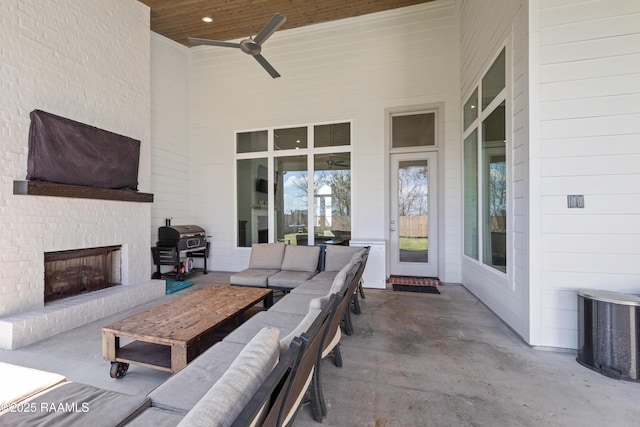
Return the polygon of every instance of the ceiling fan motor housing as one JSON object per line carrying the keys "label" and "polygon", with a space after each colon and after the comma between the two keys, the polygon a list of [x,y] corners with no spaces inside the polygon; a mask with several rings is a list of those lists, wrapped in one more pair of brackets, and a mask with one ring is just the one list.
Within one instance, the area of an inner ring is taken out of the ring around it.
{"label": "ceiling fan motor housing", "polygon": [[250,38],[248,39],[242,40],[240,44],[240,48],[244,53],[252,55],[257,55],[261,53],[261,46],[252,39]]}

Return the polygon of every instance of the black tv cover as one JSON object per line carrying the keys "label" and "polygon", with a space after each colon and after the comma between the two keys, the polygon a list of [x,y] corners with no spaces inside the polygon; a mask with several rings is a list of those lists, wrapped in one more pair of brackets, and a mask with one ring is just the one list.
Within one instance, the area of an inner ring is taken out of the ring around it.
{"label": "black tv cover", "polygon": [[35,110],[30,113],[31,122],[29,133],[28,164],[27,179],[66,184],[104,188],[137,190],[140,146],[140,141],[39,110]]}

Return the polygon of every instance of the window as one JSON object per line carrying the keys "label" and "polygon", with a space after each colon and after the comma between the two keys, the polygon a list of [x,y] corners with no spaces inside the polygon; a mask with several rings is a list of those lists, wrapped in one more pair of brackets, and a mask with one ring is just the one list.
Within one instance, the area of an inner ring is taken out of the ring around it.
{"label": "window", "polygon": [[503,49],[486,73],[463,106],[463,127],[464,209],[464,254],[502,272],[507,272],[507,193],[507,178],[508,164],[507,160],[506,69],[505,49]]}
{"label": "window", "polygon": [[420,113],[394,114],[391,119],[392,121],[391,130],[392,128],[391,142],[392,148],[420,147],[435,146],[436,137],[435,126],[435,112]]}
{"label": "window", "polygon": [[464,140],[464,145],[463,149],[465,178],[464,179],[464,254],[478,260],[478,176],[477,172],[478,164],[477,129],[474,129],[472,133]]}
{"label": "window", "polygon": [[237,245],[241,247],[249,247],[254,243],[281,241],[289,244],[306,245],[322,243],[341,244],[350,239],[351,229],[351,123],[332,123],[244,132],[237,132],[236,137],[236,195],[238,222]]}

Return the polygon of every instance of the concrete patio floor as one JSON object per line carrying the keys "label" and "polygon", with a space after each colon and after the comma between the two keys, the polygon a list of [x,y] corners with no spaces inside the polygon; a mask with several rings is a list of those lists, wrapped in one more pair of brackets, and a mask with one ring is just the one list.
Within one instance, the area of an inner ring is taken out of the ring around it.
{"label": "concrete patio floor", "polygon": [[[461,285],[444,285],[440,295],[366,289],[366,299],[362,301],[363,314],[353,317],[356,334],[342,338],[343,369],[337,369],[329,359],[323,364],[323,383],[329,414],[323,424],[330,426],[640,426],[640,384],[610,379],[579,365],[575,360],[575,353],[537,350],[529,347]],[[0,361],[60,373],[70,380],[130,394],[147,394],[171,374],[132,365],[124,378],[115,380],[109,377],[109,364],[101,356],[101,327],[149,307],[180,297],[212,283],[228,283],[229,273],[212,273],[193,277],[194,286],[151,302],[17,350],[0,350]],[[308,406],[302,406],[293,426],[319,426],[313,420]]]}

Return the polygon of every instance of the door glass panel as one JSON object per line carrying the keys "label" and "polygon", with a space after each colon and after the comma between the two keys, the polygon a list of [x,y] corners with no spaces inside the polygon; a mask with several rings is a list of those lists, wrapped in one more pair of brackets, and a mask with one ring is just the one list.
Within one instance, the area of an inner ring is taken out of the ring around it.
{"label": "door glass panel", "polygon": [[308,144],[307,131],[307,127],[294,128],[278,129],[274,130],[274,150],[286,150],[307,148]]}
{"label": "door glass panel", "polygon": [[254,243],[266,243],[268,239],[268,187],[267,158],[251,159],[237,160],[237,194],[238,230],[237,243],[239,247],[249,247]]}
{"label": "door glass panel", "polygon": [[506,242],[507,183],[506,170],[506,152],[505,103],[503,102],[484,120],[482,128],[482,152],[483,220],[483,262],[501,271],[506,272],[506,263],[507,259]]}
{"label": "door glass panel", "polygon": [[347,244],[351,237],[351,186],[350,153],[333,153],[333,154],[314,155],[314,239],[315,243],[338,244]]}
{"label": "door glass panel", "polygon": [[308,245],[308,185],[307,156],[288,156],[274,158],[275,182],[274,214],[275,218],[275,240],[294,245]]}
{"label": "door glass panel", "polygon": [[350,123],[336,123],[338,124],[318,125],[314,126],[314,146],[317,147],[343,146],[350,145]]}
{"label": "door glass panel", "polygon": [[236,153],[242,153],[267,151],[268,143],[268,138],[267,131],[265,130],[262,131],[238,133],[236,139]]}
{"label": "door glass panel", "polygon": [[428,197],[429,193],[428,170],[428,160],[417,160],[413,161],[400,161],[398,169],[398,209],[399,257],[400,262],[423,263],[428,262]]}
{"label": "door glass panel", "polygon": [[391,130],[392,134],[391,138],[392,144],[392,148],[400,148],[426,146],[435,146],[435,112],[428,113],[397,115],[392,116]]}
{"label": "door glass panel", "polygon": [[464,140],[464,254],[478,260],[478,153],[477,128]]}

